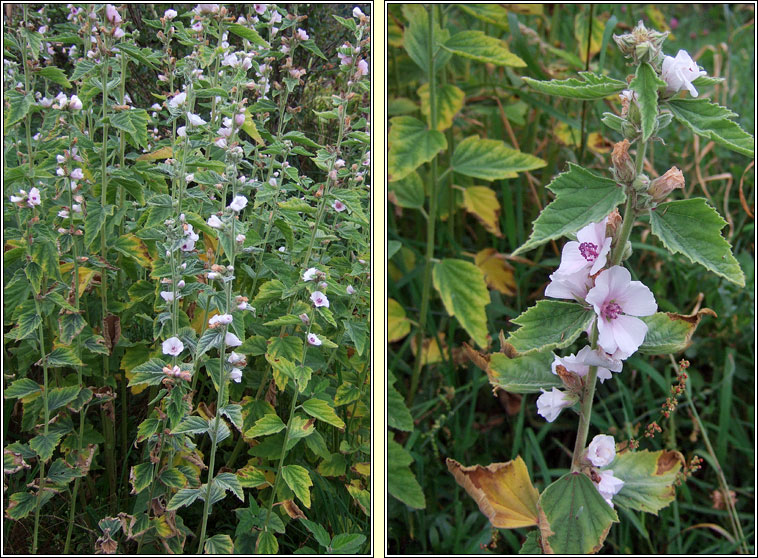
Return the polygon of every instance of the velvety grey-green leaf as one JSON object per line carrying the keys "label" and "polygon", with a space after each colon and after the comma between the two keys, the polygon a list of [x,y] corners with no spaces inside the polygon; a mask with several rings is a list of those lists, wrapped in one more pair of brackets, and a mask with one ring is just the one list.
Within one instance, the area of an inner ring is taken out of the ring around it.
{"label": "velvety grey-green leaf", "polygon": [[407,116],[401,116],[390,119],[388,165],[388,181],[395,181],[400,180],[415,170],[421,165],[431,160],[441,151],[447,147],[447,140],[442,132],[428,129],[425,123],[415,118]]}
{"label": "velvety grey-green leaf", "polygon": [[526,63],[519,57],[511,52],[503,41],[478,30],[465,30],[457,33],[449,38],[442,46],[446,50],[463,57],[485,63],[489,63],[499,66],[525,67]]}
{"label": "velvety grey-green leaf", "polygon": [[545,94],[583,100],[594,100],[603,98],[620,92],[627,88],[627,84],[622,81],[599,75],[592,72],[579,72],[581,79],[573,78],[561,80],[542,81],[527,77],[522,78],[529,86],[538,91]]}
{"label": "velvety grey-green leaf", "polygon": [[545,167],[546,162],[538,157],[509,148],[501,141],[489,139],[482,139],[477,136],[470,136],[456,146],[451,162],[451,166],[456,173],[486,180],[494,180],[517,177],[517,173]]}
{"label": "velvety grey-green leaf", "polygon": [[420,509],[424,509],[426,506],[425,498],[421,487],[409,467],[413,460],[412,456],[399,444],[392,439],[388,439],[387,444],[388,455],[387,453],[388,492],[393,496],[411,508]]}
{"label": "velvety grey-green leaf", "polygon": [[544,489],[537,504],[540,512],[540,527],[542,547],[546,553],[577,555],[595,553],[600,550],[612,524],[619,521],[614,509],[607,504],[589,477],[581,473],[568,473]]}
{"label": "velvety grey-green leaf", "polygon": [[444,259],[433,266],[433,283],[441,298],[448,314],[457,318],[461,325],[480,347],[486,347],[487,328],[485,307],[490,301],[489,293],[482,271],[477,266],[470,262],[454,259]]}
{"label": "velvety grey-green leaf", "polygon": [[[403,39],[403,46],[410,57],[424,73],[428,72],[430,64],[429,57],[429,44],[432,39],[429,32],[428,17],[427,9],[420,5],[408,9],[414,13],[409,14],[409,23],[405,28]],[[434,40],[432,56],[433,56],[435,72],[439,70],[447,63],[451,56],[449,52],[441,49],[441,45],[450,37],[449,31],[440,27],[439,23],[435,21],[433,26]]]}
{"label": "velvety grey-green leaf", "polygon": [[9,107],[5,111],[5,117],[4,126],[6,130],[11,126],[24,118],[34,103],[34,97],[32,93],[24,94],[20,93],[13,89],[8,89],[5,93],[5,100],[9,103]]}
{"label": "velvety grey-green leaf", "polygon": [[487,371],[490,382],[493,386],[512,393],[539,393],[542,389],[549,390],[553,387],[563,388],[563,384],[559,377],[551,372],[551,365],[555,357],[551,350],[536,352],[513,358],[508,358],[504,353],[492,353]]}
{"label": "velvety grey-green leaf", "polygon": [[674,483],[684,460],[680,452],[659,450],[655,452],[644,451],[627,451],[617,456],[612,464],[607,467],[613,471],[614,477],[624,480],[624,484],[619,493],[613,496],[613,500],[615,504],[631,509],[656,514],[661,509],[669,505],[675,499],[675,492]]}
{"label": "velvety grey-green leaf", "polygon": [[740,127],[737,123],[732,120],[737,114],[728,109],[703,98],[697,99],[674,99],[669,101],[668,105],[677,120],[690,128],[693,132],[750,158],[754,158],[754,137]]}
{"label": "velvety grey-green leaf", "polygon": [[647,354],[664,355],[683,351],[689,346],[691,338],[703,315],[716,316],[715,312],[707,308],[700,310],[696,315],[684,315],[659,312],[650,316],[640,317],[648,327],[643,344],[639,347],[639,352]]}
{"label": "velvety grey-green leaf", "polygon": [[541,300],[511,321],[521,327],[510,334],[507,340],[521,354],[567,347],[586,329],[595,315],[593,311],[586,309],[579,304],[575,303],[550,300]]}
{"label": "velvety grey-green leaf", "polygon": [[742,287],[746,286],[744,275],[737,261],[732,254],[730,244],[721,236],[720,231],[727,223],[702,197],[659,204],[650,214],[651,231],[671,253],[683,253],[692,263],[697,263],[720,276]]}
{"label": "velvety grey-green leaf", "polygon": [[423,183],[418,173],[414,171],[408,174],[402,179],[388,183],[389,199],[398,206],[406,208],[419,209],[424,207],[425,197],[425,192]]}
{"label": "velvety grey-green leaf", "polygon": [[269,43],[264,40],[256,30],[251,27],[242,25],[235,23],[233,23],[228,26],[229,31],[238,36],[249,41],[253,44],[267,48],[270,48]]}
{"label": "velvety grey-green leaf", "polygon": [[643,142],[647,141],[655,130],[656,120],[658,113],[658,89],[666,86],[666,82],[659,78],[655,71],[650,64],[643,62],[637,68],[635,76],[629,84],[629,88],[636,93],[636,97],[640,111],[642,138]]}
{"label": "velvety grey-green leaf", "polygon": [[542,211],[535,221],[533,231],[527,242],[513,252],[513,255],[521,254],[551,240],[573,233],[590,223],[602,221],[612,210],[627,199],[623,189],[618,186],[615,181],[595,174],[573,163],[569,163],[569,170],[558,175],[547,187],[556,194],[556,198]]}

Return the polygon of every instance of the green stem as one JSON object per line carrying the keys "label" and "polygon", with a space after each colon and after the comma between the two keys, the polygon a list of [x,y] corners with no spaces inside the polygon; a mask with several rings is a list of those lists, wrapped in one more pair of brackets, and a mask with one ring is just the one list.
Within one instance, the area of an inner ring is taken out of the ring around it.
{"label": "green stem", "polygon": [[[29,176],[33,176],[33,159],[31,135],[31,116],[28,112],[25,118],[25,131],[27,147],[27,156],[29,168]],[[19,33],[19,44],[21,45],[21,49],[25,87],[25,95],[31,94],[28,71],[27,44],[22,38]],[[24,25],[27,25],[27,5],[23,4],[23,9]],[[30,177],[30,182],[33,187],[33,181]]]}
{"label": "green stem", "polygon": [[[43,386],[44,390],[43,394],[44,400],[44,434],[46,437],[48,433],[49,417],[48,392],[48,369],[45,354],[44,329],[41,323],[38,330],[38,335],[40,346],[40,351],[43,362]],[[40,460],[39,464],[40,468],[39,484],[35,514],[32,551],[32,555],[37,552],[39,525],[39,520],[41,505],[41,497],[44,491],[45,473],[44,475],[45,463]],[[42,316],[38,298],[38,293],[35,293],[35,306],[38,315]]]}
{"label": "green stem", "polygon": [[[578,471],[581,466],[581,459],[585,448],[588,435],[597,377],[597,366],[591,366],[584,382],[581,395],[581,405],[578,429],[572,459],[572,471]],[[594,351],[597,347],[598,332],[597,319],[594,324],[590,340],[591,342],[591,349]]]}
{"label": "green stem", "polygon": [[[410,388],[406,397],[406,404],[410,407],[413,401],[420,379],[423,362],[423,339],[426,326],[431,288],[432,270],[432,261],[434,256],[435,242],[435,233],[438,197],[437,186],[437,161],[436,156],[431,160],[430,192],[429,210],[427,221],[426,258],[423,280],[421,306],[419,320],[419,326],[416,338],[417,353],[415,366],[411,380]],[[433,43],[434,45],[434,28],[433,19],[434,7],[430,5],[428,15],[428,26],[429,32],[428,53],[429,65],[428,69],[430,102],[430,122],[435,124],[437,119]]]}

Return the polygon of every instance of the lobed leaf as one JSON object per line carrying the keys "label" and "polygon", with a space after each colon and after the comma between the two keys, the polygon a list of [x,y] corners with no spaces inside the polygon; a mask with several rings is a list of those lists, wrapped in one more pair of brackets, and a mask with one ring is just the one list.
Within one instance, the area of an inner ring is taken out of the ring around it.
{"label": "lobed leaf", "polygon": [[754,158],[754,137],[740,127],[737,123],[732,120],[737,114],[726,108],[711,102],[707,99],[673,99],[667,104],[677,120],[688,127],[695,133],[741,154]]}
{"label": "lobed leaf", "polygon": [[511,321],[521,327],[510,334],[507,340],[519,353],[529,353],[570,346],[589,325],[595,317],[595,313],[576,303],[551,300],[541,300]]}
{"label": "lobed leaf", "polygon": [[627,84],[622,81],[599,75],[592,72],[579,72],[581,79],[573,78],[558,80],[542,81],[527,77],[521,78],[532,88],[542,93],[581,100],[595,100],[619,93],[627,88]]}

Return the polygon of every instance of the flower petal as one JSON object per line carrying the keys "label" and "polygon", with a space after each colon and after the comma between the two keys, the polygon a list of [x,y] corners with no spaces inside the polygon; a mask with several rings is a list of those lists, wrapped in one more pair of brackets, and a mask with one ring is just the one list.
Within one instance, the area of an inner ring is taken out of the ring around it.
{"label": "flower petal", "polygon": [[580,243],[575,241],[569,241],[563,246],[560,265],[557,271],[562,274],[572,274],[577,272],[587,266],[588,262],[581,254],[579,250]]}
{"label": "flower petal", "polygon": [[618,347],[614,334],[613,328],[610,322],[602,318],[599,318],[597,323],[599,336],[598,337],[598,344],[606,353],[614,353]]}
{"label": "flower petal", "polygon": [[[647,325],[640,319],[631,316],[621,315],[616,318],[611,325],[615,341],[619,349],[631,355],[635,352],[643,342],[648,329]],[[606,352],[615,352],[615,350]]]}
{"label": "flower petal", "polygon": [[648,316],[654,314],[657,310],[657,304],[653,294],[648,287],[639,281],[631,281],[622,294],[615,297],[616,302],[620,305],[624,313],[633,316]]}

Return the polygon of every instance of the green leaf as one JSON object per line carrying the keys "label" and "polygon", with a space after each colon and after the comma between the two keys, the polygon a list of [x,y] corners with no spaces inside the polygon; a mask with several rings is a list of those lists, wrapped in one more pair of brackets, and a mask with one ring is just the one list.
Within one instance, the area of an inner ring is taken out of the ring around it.
{"label": "green leaf", "polygon": [[286,465],[281,470],[282,477],[289,488],[293,491],[295,495],[303,504],[306,508],[310,508],[311,503],[310,496],[310,488],[313,484],[308,472],[304,467],[297,465]]}
{"label": "green leaf", "polygon": [[82,366],[83,364],[72,348],[68,347],[59,347],[47,355],[47,364],[52,367],[64,367],[69,366],[71,367]]}
{"label": "green leaf", "polygon": [[545,161],[532,155],[509,148],[501,141],[489,139],[481,139],[477,136],[470,136],[457,145],[451,161],[451,166],[456,173],[486,180],[494,180],[517,177],[517,173],[541,168],[547,165]]}
{"label": "green leaf", "polygon": [[529,86],[538,91],[545,94],[583,100],[595,100],[619,93],[627,88],[627,83],[590,72],[579,72],[581,79],[573,78],[558,80],[542,81],[527,77],[522,78]]}
{"label": "green leaf", "polygon": [[39,72],[40,75],[53,82],[65,88],[71,88],[72,85],[66,77],[66,75],[60,68],[53,66],[48,66],[42,68]]}
{"label": "green leaf", "polygon": [[456,317],[461,325],[480,347],[486,347],[487,328],[485,307],[490,301],[489,293],[481,270],[472,263],[466,261],[454,259],[445,259],[435,265],[433,269],[433,283],[435,288],[439,293],[449,315]]}
{"label": "green leaf", "polygon": [[6,130],[11,126],[21,120],[26,116],[34,102],[34,97],[32,93],[22,94],[12,89],[8,89],[5,93],[5,99],[9,104],[9,108],[5,111],[5,117],[4,126]]}
{"label": "green leaf", "polygon": [[338,477],[345,474],[346,464],[345,457],[340,453],[333,454],[330,454],[329,457],[323,459],[317,468],[317,472],[324,477]]}
{"label": "green leaf", "polygon": [[366,536],[361,534],[342,533],[337,535],[332,539],[328,553],[331,554],[357,554],[361,546],[366,540]]}
{"label": "green leaf", "polygon": [[269,413],[258,419],[252,428],[248,429],[245,433],[245,437],[250,438],[254,438],[260,436],[264,436],[277,433],[286,428],[286,426],[277,414]]}
{"label": "green leaf", "polygon": [[6,509],[6,516],[14,520],[19,520],[26,517],[37,508],[38,502],[40,507],[49,501],[55,494],[53,491],[44,491],[38,501],[37,495],[26,492],[18,492],[11,495],[9,499],[10,503]]}
{"label": "green leaf", "polygon": [[273,357],[284,358],[293,361],[299,360],[302,354],[303,342],[301,338],[293,336],[287,337],[274,337],[269,340],[267,354]]}
{"label": "green leaf", "polygon": [[683,253],[692,263],[697,263],[720,276],[742,287],[745,287],[745,277],[737,261],[732,254],[729,243],[721,236],[720,231],[727,223],[702,197],[659,204],[650,214],[651,231],[671,253]]}
{"label": "green leaf", "polygon": [[81,388],[77,385],[75,386],[67,386],[51,389],[48,395],[48,400],[47,402],[49,410],[52,411],[64,406],[76,399]]}
{"label": "green leaf", "polygon": [[691,338],[703,315],[710,315],[716,317],[716,313],[707,308],[700,310],[696,315],[684,315],[673,313],[656,313],[651,316],[639,317],[649,327],[643,343],[639,348],[639,352],[647,354],[663,355],[683,351],[690,345]]}
{"label": "green leaf", "polygon": [[726,108],[711,102],[707,99],[674,99],[669,101],[668,105],[677,120],[688,127],[695,133],[741,154],[754,158],[754,137],[744,130],[735,122],[730,119],[738,115]]}
{"label": "green leaf", "polygon": [[675,498],[674,483],[685,458],[677,451],[665,451],[661,450],[654,452],[643,450],[634,452],[628,451],[618,455],[612,464],[607,468],[613,470],[613,476],[625,482],[619,493],[613,496],[613,502],[621,507],[656,514],[661,509],[669,505]]}
{"label": "green leaf", "polygon": [[569,163],[569,170],[558,175],[547,187],[556,194],[556,198],[542,211],[535,221],[532,234],[526,243],[513,252],[514,256],[523,253],[551,240],[573,233],[591,223],[600,221],[627,198],[624,191],[612,180],[595,174],[573,163]]}
{"label": "green leaf", "polygon": [[658,113],[658,89],[666,86],[666,82],[659,78],[652,66],[646,62],[642,62],[637,68],[635,76],[629,84],[629,89],[633,90],[636,94],[637,101],[639,105],[641,118],[642,142],[646,142],[655,130]]}
{"label": "green leaf", "polygon": [[42,392],[42,387],[34,381],[28,378],[22,378],[15,381],[9,386],[2,391],[5,398],[17,398],[19,399],[38,392]]}
{"label": "green leaf", "polygon": [[220,473],[215,477],[213,482],[224,491],[231,490],[234,495],[244,503],[244,491],[236,474],[227,472]]}
{"label": "green leaf", "polygon": [[394,385],[387,385],[387,423],[389,427],[408,432],[415,430],[412,416],[401,395]]}
{"label": "green leaf", "polygon": [[40,458],[42,462],[48,461],[51,457],[62,436],[62,433],[53,432],[49,432],[46,434],[40,434],[36,436],[29,441],[29,446]]}
{"label": "green leaf", "polygon": [[326,547],[330,546],[331,539],[326,530],[323,526],[313,521],[301,518],[300,520],[303,525],[313,534],[315,539],[320,546]]}
{"label": "green leaf", "polygon": [[406,208],[419,209],[424,207],[426,196],[423,182],[418,173],[415,171],[408,174],[402,179],[388,183],[389,199],[396,205]]}
{"label": "green leaf", "polygon": [[132,487],[131,494],[138,494],[148,487],[151,483],[153,479],[153,473],[154,465],[149,462],[147,463],[142,463],[131,468],[130,475],[130,483]]}
{"label": "green leaf", "polygon": [[499,66],[525,67],[526,63],[521,58],[510,52],[506,43],[499,39],[489,36],[482,31],[474,30],[457,32],[440,46],[446,50],[463,57],[485,63],[489,63]]}
{"label": "green leaf", "polygon": [[229,418],[230,420],[238,430],[242,431],[243,423],[242,406],[235,404],[228,404],[220,409],[221,414]]}
{"label": "green leaf", "polygon": [[391,495],[410,507],[416,509],[424,509],[426,505],[424,494],[409,466],[414,461],[412,456],[399,444],[391,438],[387,440],[387,473],[388,491]]}
{"label": "green leaf", "polygon": [[132,136],[134,145],[145,148],[147,147],[148,141],[147,127],[149,120],[147,112],[143,109],[136,109],[120,111],[110,116],[110,123],[116,128]]}
{"label": "green leaf", "polygon": [[[501,5],[497,4],[462,4],[455,4],[455,7],[468,14],[482,21],[492,24],[501,29],[508,30],[508,9]],[[518,5],[511,5],[514,7]]]}
{"label": "green leaf", "polygon": [[111,246],[112,248],[126,256],[132,258],[143,267],[150,267],[151,263],[149,256],[147,247],[143,242],[143,241],[132,234],[125,234],[115,240]]}
{"label": "green leaf", "polygon": [[33,260],[40,265],[45,275],[49,278],[60,278],[59,261],[59,257],[58,250],[55,243],[46,238],[38,237],[35,240],[31,250]]}
{"label": "green leaf", "polygon": [[170,432],[173,434],[199,434],[207,432],[209,427],[208,421],[204,418],[199,416],[187,416]]}
{"label": "green leaf", "polygon": [[196,488],[185,488],[179,490],[171,499],[166,509],[170,511],[175,510],[181,507],[190,505],[201,496],[201,490]]}
{"label": "green leaf", "polygon": [[75,478],[83,476],[78,468],[74,468],[65,463],[63,459],[59,458],[52,463],[50,468],[47,472],[47,479],[52,482],[59,485],[65,485]]}
{"label": "green leaf", "polygon": [[70,345],[73,341],[81,332],[87,324],[83,317],[80,314],[75,313],[71,314],[63,314],[59,319],[60,342],[66,345]]}
{"label": "green leaf", "polygon": [[240,37],[249,41],[253,44],[267,48],[270,48],[269,43],[265,41],[255,29],[235,23],[232,23],[226,27],[230,32]]}
{"label": "green leaf", "polygon": [[283,140],[289,140],[293,142],[313,148],[322,148],[322,146],[306,136],[303,132],[299,131],[292,131],[285,133],[282,137]]}
{"label": "green leaf", "polygon": [[429,84],[425,83],[418,89],[418,93],[421,103],[421,112],[425,117],[431,128],[442,132],[451,127],[455,116],[462,108],[464,104],[465,94],[461,89],[451,84],[439,84],[435,90],[435,103],[437,106],[436,113],[437,121],[433,126],[430,121],[431,117],[430,105]]}
{"label": "green leaf", "polygon": [[577,303],[549,300],[541,300],[511,321],[522,327],[511,333],[507,340],[518,352],[524,354],[551,349],[568,347],[584,331],[596,314]]}
{"label": "green leaf", "polygon": [[[410,23],[405,27],[403,38],[403,46],[410,57],[424,73],[428,73],[430,67],[429,46],[431,39],[429,32],[428,12],[421,5],[414,7],[404,7],[404,12]],[[433,25],[434,43],[432,47],[432,59],[434,63],[434,71],[438,72],[450,60],[451,53],[441,48],[442,44],[446,42],[450,35],[449,30],[441,28],[438,21],[434,21]]]}
{"label": "green leaf", "polygon": [[314,41],[313,39],[309,39],[301,42],[298,45],[304,48],[308,51],[324,60],[328,60],[324,54]]}
{"label": "green leaf", "polygon": [[388,181],[394,182],[403,178],[415,170],[421,165],[432,160],[439,152],[447,148],[447,141],[444,135],[436,130],[430,130],[421,120],[408,116],[399,116],[391,119],[388,140],[389,144],[388,165]]}
{"label": "green leaf", "polygon": [[538,503],[540,528],[542,545],[546,553],[565,554],[586,554],[599,552],[612,524],[619,521],[617,514],[605,501],[591,480],[582,473],[568,473],[547,487],[541,495]]}
{"label": "green leaf", "polygon": [[88,249],[99,237],[100,232],[107,220],[109,216],[112,216],[115,209],[113,205],[107,205],[103,208],[97,201],[90,200],[87,205],[87,213],[85,219],[85,245]]}
{"label": "green leaf", "polygon": [[534,555],[543,554],[542,549],[540,545],[539,538],[539,530],[535,530],[527,532],[527,536],[519,550],[519,554],[525,554]]}
{"label": "green leaf", "polygon": [[263,531],[259,533],[255,548],[255,552],[258,554],[277,554],[279,548],[277,540],[274,534],[269,531]]}
{"label": "green leaf", "polygon": [[345,424],[342,419],[338,417],[335,411],[331,405],[325,401],[313,398],[304,402],[302,405],[303,410],[309,415],[317,419],[332,425],[343,431],[346,425]]}
{"label": "green leaf", "polygon": [[[159,55],[150,49],[146,48],[140,49],[135,45],[125,42],[120,42],[114,49],[124,53],[134,61],[156,70],[158,69],[152,59],[154,56],[158,57]],[[78,68],[79,63],[77,63]]]}
{"label": "green leaf", "polygon": [[165,485],[171,488],[180,489],[187,486],[188,481],[185,475],[177,468],[173,467],[162,471],[159,476],[159,480]]}
{"label": "green leaf", "polygon": [[22,313],[17,319],[17,326],[5,335],[12,339],[20,340],[30,336],[34,333],[36,329],[42,322],[42,317],[33,310],[31,311]]}
{"label": "green leaf", "polygon": [[159,385],[166,376],[162,368],[165,367],[166,363],[160,359],[155,358],[131,369],[134,375],[129,382],[128,387],[141,384],[154,385]]}
{"label": "green leaf", "polygon": [[228,534],[217,534],[207,539],[204,546],[205,554],[217,555],[218,554],[234,554],[234,544],[231,538]]}
{"label": "green leaf", "polygon": [[268,484],[268,482],[263,471],[248,465],[237,471],[237,476],[242,487],[256,487],[261,485]]}
{"label": "green leaf", "polygon": [[276,279],[265,282],[262,284],[253,302],[256,306],[260,304],[274,300],[281,300],[284,289],[284,286],[282,282]]}
{"label": "green leaf", "polygon": [[553,387],[563,388],[562,380],[550,370],[554,357],[552,351],[540,351],[521,356],[510,358],[502,353],[495,353],[491,355],[489,366],[486,371],[490,382],[493,386],[512,393],[539,393],[542,389],[549,390]]}
{"label": "green leaf", "polygon": [[367,336],[369,332],[368,324],[364,321],[349,320],[343,320],[345,331],[350,338],[359,356],[363,354],[366,347]]}
{"label": "green leaf", "polygon": [[33,261],[31,261],[24,267],[24,272],[32,287],[34,293],[39,293],[41,288],[43,271],[40,265]]}

